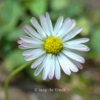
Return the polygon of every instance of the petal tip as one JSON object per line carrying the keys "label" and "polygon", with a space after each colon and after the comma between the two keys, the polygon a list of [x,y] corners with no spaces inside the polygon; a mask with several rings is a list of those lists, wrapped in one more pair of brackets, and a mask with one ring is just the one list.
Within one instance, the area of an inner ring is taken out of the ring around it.
{"label": "petal tip", "polygon": [[17,43],[20,44],[21,44],[21,40],[18,40]]}
{"label": "petal tip", "polygon": [[84,29],[81,27],[79,27],[80,31],[82,31]]}
{"label": "petal tip", "polygon": [[30,61],[29,57],[27,57],[29,56],[25,57],[25,61]]}
{"label": "petal tip", "polygon": [[90,51],[90,49],[91,48],[87,47],[86,51]]}
{"label": "petal tip", "polygon": [[[34,73],[34,76],[37,76],[37,73]],[[33,67],[32,68],[33,70]]]}
{"label": "petal tip", "polygon": [[50,13],[46,12],[47,15],[50,15],[48,14]]}
{"label": "petal tip", "polygon": [[57,80],[60,80],[60,77],[56,77]]}
{"label": "petal tip", "polygon": [[77,70],[72,71],[74,72],[78,72],[79,71],[78,67]]}
{"label": "petal tip", "polygon": [[28,25],[26,24],[23,26],[21,27],[24,29],[26,29]]}
{"label": "petal tip", "polygon": [[35,19],[33,16],[30,20],[31,22],[32,23]]}
{"label": "petal tip", "polygon": [[71,72],[66,74],[69,76],[71,75]]}
{"label": "petal tip", "polygon": [[20,49],[22,49],[22,46],[20,45],[17,47]]}
{"label": "petal tip", "polygon": [[88,39],[87,37],[87,42],[90,41],[89,37]]}

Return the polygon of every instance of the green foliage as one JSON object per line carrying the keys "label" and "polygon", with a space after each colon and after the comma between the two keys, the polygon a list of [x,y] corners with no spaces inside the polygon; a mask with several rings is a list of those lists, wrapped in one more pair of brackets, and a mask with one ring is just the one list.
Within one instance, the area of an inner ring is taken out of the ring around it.
{"label": "green foliage", "polygon": [[93,31],[91,35],[93,35],[91,37],[92,41],[91,42],[91,46],[95,51],[95,52],[99,53],[100,56],[100,44],[99,46],[100,38],[100,28],[98,27],[99,28],[95,28],[97,29]]}
{"label": "green foliage", "polygon": [[13,51],[7,55],[5,59],[4,58],[4,63],[3,64],[6,69],[11,72],[13,69],[14,71],[14,68],[19,66],[21,64],[25,63],[24,58],[22,55],[22,51],[17,49],[14,51]]}
{"label": "green foliage", "polygon": [[53,10],[61,10],[67,7],[69,3],[69,1],[67,0],[52,0],[51,4],[52,2],[51,6]]}
{"label": "green foliage", "polygon": [[6,0],[6,2],[4,2],[4,4],[1,10],[0,15],[1,15],[0,18],[1,21],[0,26],[0,38],[5,34],[9,34],[10,31],[14,29],[15,29],[15,27],[18,21],[21,16],[22,12],[22,10],[18,2],[13,1],[9,0]]}
{"label": "green foliage", "polygon": [[22,29],[22,26],[21,28],[17,28],[11,31],[10,36],[8,33],[7,36],[7,40],[9,41],[13,41],[18,40],[19,36],[23,35],[24,33]]}
{"label": "green foliage", "polygon": [[91,25],[91,24],[88,19],[84,16],[82,17],[80,17],[77,22],[77,26],[81,26],[83,29],[83,31],[81,33],[82,36],[88,36],[90,31]]}
{"label": "green foliage", "polygon": [[47,0],[32,0],[34,1],[30,3],[28,7],[30,11],[34,16],[34,13],[37,18],[39,14],[42,14],[46,12],[46,6]]}
{"label": "green foliage", "polygon": [[[97,28],[91,32],[91,39],[90,43],[91,49],[91,53],[90,51],[91,56],[95,58],[100,60],[100,42],[99,44],[100,40],[100,28],[99,27],[95,27]],[[92,55],[93,54],[95,55]]]}

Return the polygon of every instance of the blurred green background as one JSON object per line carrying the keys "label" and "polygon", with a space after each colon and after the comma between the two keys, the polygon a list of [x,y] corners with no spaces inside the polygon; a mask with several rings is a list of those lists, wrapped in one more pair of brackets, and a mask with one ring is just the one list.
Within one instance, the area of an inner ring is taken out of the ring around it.
{"label": "blurred green background", "polygon": [[79,26],[83,27],[83,31],[76,37],[86,37],[90,38],[90,41],[85,45],[89,46],[91,50],[88,52],[84,54],[85,60],[86,58],[86,63],[82,65],[85,67],[77,73],[72,73],[71,76],[67,76],[62,71],[62,76],[60,80],[56,80],[54,79],[50,81],[50,80],[43,81],[41,76],[42,72],[39,76],[35,77],[33,73],[34,73],[35,69],[31,69],[30,66],[18,74],[13,78],[11,83],[15,86],[19,86],[19,84],[26,83],[25,85],[32,83],[33,85],[36,84],[44,86],[48,88],[52,87],[55,88],[55,87],[60,88],[64,88],[66,89],[66,93],[57,93],[60,95],[53,95],[57,98],[54,100],[100,100],[100,0],[48,0],[0,0],[0,86],[4,86],[3,85],[7,76],[15,69],[24,63],[25,63],[24,58],[22,55],[23,50],[18,49],[18,46],[17,41],[19,40],[19,36],[25,34],[25,33],[22,28],[23,24],[28,24],[32,26],[30,22],[30,18],[34,16],[39,22],[39,17],[37,17],[41,14],[44,14],[49,11],[53,24],[54,25],[58,17],[62,15],[65,18],[69,17],[76,20],[77,26]]}

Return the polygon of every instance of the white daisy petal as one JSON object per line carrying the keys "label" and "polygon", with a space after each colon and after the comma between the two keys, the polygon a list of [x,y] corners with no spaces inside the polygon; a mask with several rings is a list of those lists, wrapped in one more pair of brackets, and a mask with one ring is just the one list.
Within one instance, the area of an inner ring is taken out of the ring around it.
{"label": "white daisy petal", "polygon": [[26,47],[27,49],[30,48],[41,48],[41,45],[36,43],[22,43],[21,45],[22,47]]}
{"label": "white daisy petal", "polygon": [[89,38],[81,38],[73,40],[66,42],[66,43],[70,45],[71,44],[77,44],[84,43],[89,41]]}
{"label": "white daisy petal", "polygon": [[78,62],[72,59],[71,60],[70,58],[71,62],[73,62],[76,67],[80,69],[83,69],[83,66]]}
{"label": "white daisy petal", "polygon": [[67,56],[81,63],[84,63],[85,61],[86,60],[82,57],[76,54],[69,51],[63,50],[62,52]]}
{"label": "white daisy petal", "polygon": [[42,70],[45,66],[44,67],[43,63],[39,65],[34,73],[35,76],[39,75]]}
{"label": "white daisy petal", "polygon": [[43,63],[39,65],[34,73],[35,76],[39,75],[41,71],[42,71],[45,66],[43,64]]}
{"label": "white daisy petal", "polygon": [[41,36],[42,37],[46,37],[46,34],[45,33],[37,21],[33,16],[31,19],[32,20],[30,20],[33,25]]}
{"label": "white daisy petal", "polygon": [[45,53],[45,51],[39,50],[35,51],[37,52],[33,52],[35,53],[26,57],[25,58],[26,62],[27,61],[33,60],[39,57]]}
{"label": "white daisy petal", "polygon": [[46,18],[45,19],[44,15],[40,15],[40,19],[41,25],[43,29],[48,36],[50,36],[50,32],[48,26]]}
{"label": "white daisy petal", "polygon": [[[80,70],[76,67],[78,66],[75,66],[75,64],[71,62],[70,63],[69,69],[74,72],[78,72]],[[70,60],[69,59],[69,61],[70,61]],[[72,64],[73,64],[73,65],[72,66]]]}
{"label": "white daisy petal", "polygon": [[[27,39],[27,42],[22,40],[19,40],[18,43],[22,45],[25,44],[30,43],[28,44],[34,44],[32,45],[37,44],[41,45],[42,42],[40,43],[36,41],[32,41],[30,40],[28,41]],[[33,42],[34,43],[32,43],[32,42]]]}
{"label": "white daisy petal", "polygon": [[42,42],[42,41],[38,39],[33,37],[33,38],[26,36],[20,36],[20,39],[24,41],[24,42],[37,43],[41,44]]}
{"label": "white daisy petal", "polygon": [[[37,68],[34,74],[36,76],[40,73],[45,66],[46,66],[47,62],[48,61],[44,60],[42,62]],[[45,60],[46,59],[49,57],[45,56]]]}
{"label": "white daisy petal", "polygon": [[59,37],[64,34],[65,36],[65,33],[67,29],[67,28],[71,22],[71,19],[69,18],[67,18],[62,25],[62,26],[57,34],[58,38]]}
{"label": "white daisy petal", "polygon": [[70,39],[71,39],[82,31],[82,28],[80,27],[75,28],[74,30],[67,34],[66,38],[65,36],[63,40],[64,42]]}
{"label": "white daisy petal", "polygon": [[78,68],[74,65],[76,64],[72,63],[72,61],[67,58],[66,57],[66,56],[62,54],[65,59],[65,64],[68,64],[69,69],[73,71],[73,72],[77,72],[78,70]]}
{"label": "white daisy petal", "polygon": [[75,20],[71,20],[71,21],[67,26],[66,24],[65,31],[63,31],[63,32],[60,36],[61,40],[62,39],[74,28],[76,24]]}
{"label": "white daisy petal", "polygon": [[31,68],[35,68],[39,65],[40,65],[43,60],[44,60],[45,56],[44,54],[43,56],[42,56],[35,60],[31,66]]}
{"label": "white daisy petal", "polygon": [[90,50],[89,47],[85,46],[87,45],[79,44],[71,44],[73,45],[66,44],[64,47],[66,48],[73,49],[81,51],[89,51]]}
{"label": "white daisy petal", "polygon": [[17,43],[20,44],[24,41],[21,40],[18,40]]}
{"label": "white daisy petal", "polygon": [[24,24],[23,29],[29,36],[39,38],[37,39],[42,39],[40,35],[31,27],[29,25],[25,25]]}
{"label": "white daisy petal", "polygon": [[66,49],[65,47],[65,49],[78,55],[83,56],[84,52],[85,51],[81,51],[73,49],[67,49],[69,48]]}
{"label": "white daisy petal", "polygon": [[78,70],[78,69],[67,57],[62,54],[61,55],[63,60],[63,64],[65,65],[62,65],[67,67],[74,72],[77,72]]}
{"label": "white daisy petal", "polygon": [[52,23],[48,12],[46,14],[46,18],[50,32],[50,34],[51,32],[53,36],[54,35]]}
{"label": "white daisy petal", "polygon": [[33,49],[25,51],[21,54],[24,56],[28,56],[33,54],[38,51],[38,52],[42,51],[39,49]]}
{"label": "white daisy petal", "polygon": [[51,66],[51,61],[52,55],[50,54],[48,54],[46,59],[45,62],[45,66],[43,72],[43,76],[42,77],[44,81],[47,77],[49,72],[49,70]]}
{"label": "white daisy petal", "polygon": [[61,76],[61,72],[59,63],[57,58],[55,58],[55,65],[56,63],[55,68],[55,77],[59,80]]}
{"label": "white daisy petal", "polygon": [[68,64],[66,64],[66,59],[61,53],[58,57],[58,61],[59,61],[61,67],[65,73],[65,74],[70,75],[71,73],[71,72],[68,67]]}
{"label": "white daisy petal", "polygon": [[23,49],[27,49],[27,47],[23,47],[22,45],[19,45],[18,48]]}
{"label": "white daisy petal", "polygon": [[69,25],[70,21],[71,23],[71,19],[69,18],[67,18],[62,25],[58,33],[57,34],[58,37],[62,35],[60,34],[63,34],[66,30],[66,26]]}
{"label": "white daisy petal", "polygon": [[60,28],[61,28],[63,21],[63,16],[60,16],[57,21],[54,28],[54,34],[56,35]]}
{"label": "white daisy petal", "polygon": [[51,66],[49,70],[49,77],[48,75],[49,79],[52,79],[54,75],[55,67],[55,58],[53,54],[51,61],[51,63],[52,61]]}

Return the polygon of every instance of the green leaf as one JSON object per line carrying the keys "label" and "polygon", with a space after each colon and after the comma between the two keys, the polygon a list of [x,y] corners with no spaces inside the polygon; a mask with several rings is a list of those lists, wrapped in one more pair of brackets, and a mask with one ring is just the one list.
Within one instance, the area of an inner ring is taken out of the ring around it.
{"label": "green leaf", "polygon": [[84,17],[79,17],[81,18],[77,20],[77,26],[79,26],[83,28],[82,32],[81,33],[82,36],[88,36],[90,32],[91,24],[88,19],[83,16]]}
{"label": "green leaf", "polygon": [[7,34],[7,40],[11,41],[15,41],[18,40],[21,35],[25,34],[25,33],[22,28],[22,27],[18,28],[17,28],[10,32],[10,34]]}
{"label": "green leaf", "polygon": [[83,11],[84,7],[84,3],[81,1],[72,1],[74,2],[70,2],[70,3],[66,9],[66,13],[70,16],[76,16],[74,15],[79,16],[77,15],[81,16],[80,15]]}
{"label": "green leaf", "polygon": [[17,2],[10,0],[6,0],[6,1],[3,8],[2,9],[0,13],[1,16],[0,17],[1,22],[0,25],[0,39],[4,34],[8,34],[13,28],[14,30],[15,25],[16,25],[18,20],[22,14],[23,11],[22,11],[21,7],[18,2]]}
{"label": "green leaf", "polygon": [[46,9],[46,2],[47,4],[46,0],[35,0],[31,3],[30,4],[28,7],[33,15],[37,16],[41,14],[45,13]]}
{"label": "green leaf", "polygon": [[16,50],[14,51],[13,51],[7,55],[7,56],[4,60],[3,64],[6,69],[6,70],[11,71],[16,67],[17,67],[24,63],[25,61],[24,62],[24,57],[22,55],[22,50]]}
{"label": "green leaf", "polygon": [[91,36],[90,45],[92,49],[93,53],[94,51],[97,59],[98,57],[100,60],[100,28],[98,27],[93,31],[91,32]]}
{"label": "green leaf", "polygon": [[54,10],[60,10],[66,8],[68,6],[69,2],[68,0],[52,0],[51,4],[51,8]]}

